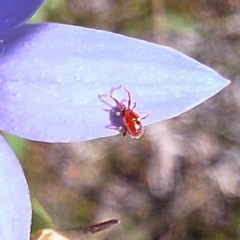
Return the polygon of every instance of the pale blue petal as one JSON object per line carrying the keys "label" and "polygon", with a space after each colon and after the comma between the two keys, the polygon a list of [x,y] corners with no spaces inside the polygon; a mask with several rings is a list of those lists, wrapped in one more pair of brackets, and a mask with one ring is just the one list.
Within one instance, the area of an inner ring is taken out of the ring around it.
{"label": "pale blue petal", "polygon": [[1,188],[0,195],[0,239],[3,240],[29,240],[30,235],[31,215],[31,208],[29,195],[27,183],[20,165],[14,154],[1,135],[0,136],[0,160],[1,164],[0,171],[0,184]]}
{"label": "pale blue petal", "polygon": [[[211,69],[184,55],[170,48],[104,31],[51,23],[45,24],[26,25],[14,30],[4,38],[5,49],[4,53],[0,58],[0,99],[0,129],[4,130],[22,137],[40,141],[57,142],[77,141],[88,140],[113,135],[118,132],[104,127],[109,124],[109,114],[102,110],[110,107],[99,101],[98,94],[108,94],[113,87],[125,85],[132,95],[132,100],[137,102],[137,111],[150,113],[150,116],[143,121],[148,124],[176,116],[188,110],[209,98],[229,84],[229,82]],[[122,89],[114,91],[114,95],[120,100],[127,96]],[[110,99],[105,99],[111,103]]]}

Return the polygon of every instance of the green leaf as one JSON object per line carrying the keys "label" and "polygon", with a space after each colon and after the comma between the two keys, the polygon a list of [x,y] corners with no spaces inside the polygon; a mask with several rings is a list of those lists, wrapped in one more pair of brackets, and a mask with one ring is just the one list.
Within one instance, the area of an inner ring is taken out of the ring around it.
{"label": "green leaf", "polygon": [[43,207],[38,201],[37,199],[33,198],[31,198],[32,208],[33,213],[32,220],[32,227],[31,231],[33,232],[39,230],[39,229],[50,228],[56,228],[54,223],[53,223],[52,219]]}

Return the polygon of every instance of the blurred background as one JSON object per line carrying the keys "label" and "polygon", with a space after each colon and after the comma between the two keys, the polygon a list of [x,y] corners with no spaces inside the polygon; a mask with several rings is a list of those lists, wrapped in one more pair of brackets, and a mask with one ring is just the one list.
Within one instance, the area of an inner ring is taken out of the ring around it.
{"label": "blurred background", "polygon": [[[145,135],[138,140],[128,138],[124,139],[120,136],[73,144],[53,144],[25,141],[8,135],[8,139],[21,161],[30,189],[31,198],[36,199],[52,220],[58,229],[67,229],[82,226],[88,226],[111,219],[119,219],[121,223],[101,232],[87,236],[83,239],[150,240],[194,239],[219,240],[227,240],[240,239],[240,71],[240,0],[234,0],[130,0],[48,0],[29,22],[40,22],[44,21],[64,23],[106,30],[172,47],[211,67],[225,77],[232,80],[232,84],[211,99],[181,116],[146,127]],[[32,228],[33,232],[48,227],[46,223],[34,215]]]}

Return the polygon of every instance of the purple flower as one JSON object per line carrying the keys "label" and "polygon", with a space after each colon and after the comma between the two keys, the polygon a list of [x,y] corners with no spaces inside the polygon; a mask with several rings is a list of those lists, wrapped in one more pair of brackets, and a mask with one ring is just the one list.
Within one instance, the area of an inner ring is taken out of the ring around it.
{"label": "purple flower", "polygon": [[[0,203],[1,207],[0,214],[0,239],[5,240],[22,240],[29,239],[30,235],[31,213],[31,207],[27,183],[20,165],[14,154],[2,136],[0,136],[0,160],[1,164],[0,171],[0,184],[1,188],[0,195]],[[31,16],[43,1],[41,0],[8,0],[0,2],[0,56],[1,62],[0,67],[3,68],[3,63],[2,58],[5,54],[4,40],[4,35],[8,33],[12,29],[18,26]],[[4,83],[4,76],[0,75],[0,81],[1,101],[4,97],[3,87],[7,83]],[[2,100],[0,103],[1,107],[1,112],[5,104]]]}
{"label": "purple flower", "polygon": [[[8,0],[7,9],[10,14],[0,19],[1,39],[3,50],[0,57],[0,129],[27,139],[48,142],[65,142],[84,141],[113,135],[117,132],[104,127],[109,124],[109,114],[102,109],[110,108],[100,100],[99,95],[109,94],[112,88],[123,85],[131,92],[133,100],[137,102],[137,109],[151,114],[144,122],[148,124],[179,115],[204,101],[212,96],[230,83],[209,68],[170,48],[165,47],[107,32],[98,30],[60,24],[47,23],[41,24],[28,24],[9,30],[16,26],[32,13],[42,1],[35,1],[35,5],[28,9],[29,13],[25,15],[25,12],[11,18],[12,2]],[[1,185],[5,188],[0,193],[1,212],[0,217],[1,228],[7,236],[0,239],[28,239],[30,228],[30,205],[27,186],[23,173],[17,161],[5,141],[1,138],[1,163],[0,177]],[[126,93],[120,89],[113,92],[114,96],[121,101],[127,98]],[[25,4],[34,0],[17,0],[15,4]],[[113,106],[113,101],[106,96],[106,102]],[[0,3],[0,15],[5,7]],[[5,19],[9,19],[10,24],[6,23]]]}
{"label": "purple flower", "polygon": [[43,2],[45,0],[7,0],[3,1],[0,1],[0,38],[1,38],[10,30],[18,26],[33,15],[38,8]]}

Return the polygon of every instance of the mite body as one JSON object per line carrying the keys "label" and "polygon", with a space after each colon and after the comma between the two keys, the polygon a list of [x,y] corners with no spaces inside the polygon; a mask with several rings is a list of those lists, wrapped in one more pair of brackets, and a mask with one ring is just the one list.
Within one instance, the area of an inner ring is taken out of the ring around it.
{"label": "mite body", "polygon": [[136,139],[140,138],[144,131],[144,128],[141,122],[141,121],[149,116],[149,114],[143,117],[140,117],[134,110],[136,106],[136,102],[134,102],[132,108],[131,106],[132,102],[131,101],[131,96],[129,91],[124,87],[123,87],[126,92],[127,92],[128,96],[127,106],[121,102],[120,102],[110,94],[110,98],[114,100],[116,104],[116,107],[111,110],[112,112],[116,114],[117,117],[121,117],[122,119],[122,125],[121,125],[117,127],[109,127],[112,129],[118,130],[122,133],[125,138],[126,134],[127,134],[132,138],[136,138]]}

